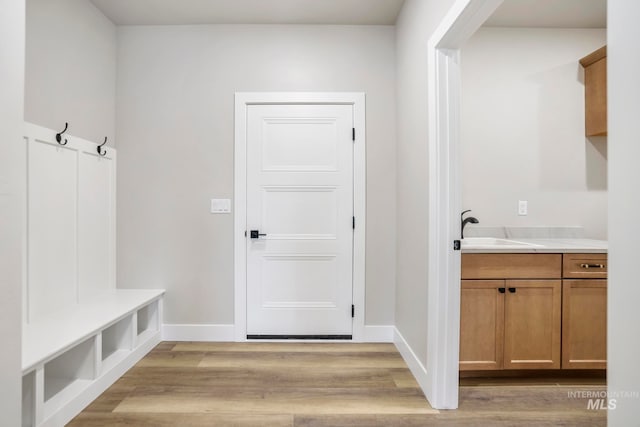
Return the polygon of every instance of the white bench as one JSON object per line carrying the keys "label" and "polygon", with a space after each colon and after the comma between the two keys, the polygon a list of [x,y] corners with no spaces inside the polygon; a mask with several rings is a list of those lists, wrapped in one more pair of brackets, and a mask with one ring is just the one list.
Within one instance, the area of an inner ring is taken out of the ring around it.
{"label": "white bench", "polygon": [[61,426],[68,422],[161,341],[162,298],[165,290],[145,290],[119,289],[105,292],[81,304],[40,321],[23,325],[22,362],[23,388],[22,397],[23,426]]}

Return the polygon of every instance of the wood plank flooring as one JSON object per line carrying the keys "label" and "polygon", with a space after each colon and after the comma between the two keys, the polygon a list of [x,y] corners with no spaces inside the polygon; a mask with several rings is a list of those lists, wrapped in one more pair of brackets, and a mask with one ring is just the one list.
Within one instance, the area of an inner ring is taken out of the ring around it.
{"label": "wood plank flooring", "polygon": [[606,411],[587,410],[587,400],[569,398],[568,392],[574,390],[605,390],[604,380],[584,381],[572,385],[569,380],[529,382],[519,386],[513,379],[484,381],[479,379],[463,380],[460,390],[460,409],[455,411],[438,411],[431,408],[401,357],[393,344],[313,343],[184,343],[163,342],[67,425],[74,427],[121,426],[161,427],[238,426],[338,427],[349,426],[606,426]]}

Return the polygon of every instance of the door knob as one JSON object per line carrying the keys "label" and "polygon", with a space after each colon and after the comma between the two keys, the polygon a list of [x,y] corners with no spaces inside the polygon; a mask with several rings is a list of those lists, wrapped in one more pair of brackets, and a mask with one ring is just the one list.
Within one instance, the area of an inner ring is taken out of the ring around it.
{"label": "door knob", "polygon": [[250,233],[250,238],[253,239],[258,239],[262,236],[266,236],[266,234],[260,233],[259,234],[259,230],[251,230]]}

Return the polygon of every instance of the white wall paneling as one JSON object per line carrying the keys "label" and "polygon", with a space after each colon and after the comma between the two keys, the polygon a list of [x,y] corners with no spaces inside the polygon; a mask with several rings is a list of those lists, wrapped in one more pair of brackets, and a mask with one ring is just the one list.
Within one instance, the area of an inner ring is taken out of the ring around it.
{"label": "white wall paneling", "polygon": [[26,225],[26,279],[24,296],[27,322],[38,321],[90,298],[100,292],[115,289],[115,185],[116,151],[109,147],[105,156],[100,156],[96,150],[96,144],[64,134],[63,138],[68,141],[66,145],[59,145],[55,139],[56,131],[26,123],[25,128]]}
{"label": "white wall paneling", "polygon": [[23,426],[59,426],[69,421],[160,341],[163,290],[117,290],[115,284],[115,247],[116,151],[108,146],[104,156],[98,153],[96,144],[64,133],[61,144],[56,141],[56,131],[25,123],[20,162],[23,176],[22,195],[23,208],[24,260],[23,306],[25,311],[22,328],[22,410]]}
{"label": "white wall paneling", "polygon": [[29,320],[38,320],[77,302],[77,259],[78,253],[77,242],[78,180],[77,182],[78,151],[75,146],[58,146],[53,137],[53,132],[49,140],[36,137],[26,137],[27,143],[27,262],[28,268],[27,303]]}
{"label": "white wall paneling", "polygon": [[102,291],[115,288],[115,228],[116,224],[115,203],[115,183],[116,175],[115,150],[111,148],[106,148],[107,154],[103,157],[97,155],[94,148],[90,152],[80,151],[78,162],[78,276],[79,301],[82,301]]}

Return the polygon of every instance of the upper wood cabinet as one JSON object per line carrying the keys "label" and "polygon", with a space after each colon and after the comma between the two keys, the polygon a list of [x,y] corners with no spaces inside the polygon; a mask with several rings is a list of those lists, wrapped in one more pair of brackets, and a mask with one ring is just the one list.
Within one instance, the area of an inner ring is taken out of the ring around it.
{"label": "upper wood cabinet", "polygon": [[585,126],[586,136],[607,136],[607,52],[606,45],[581,59],[580,64],[584,67],[585,83]]}

